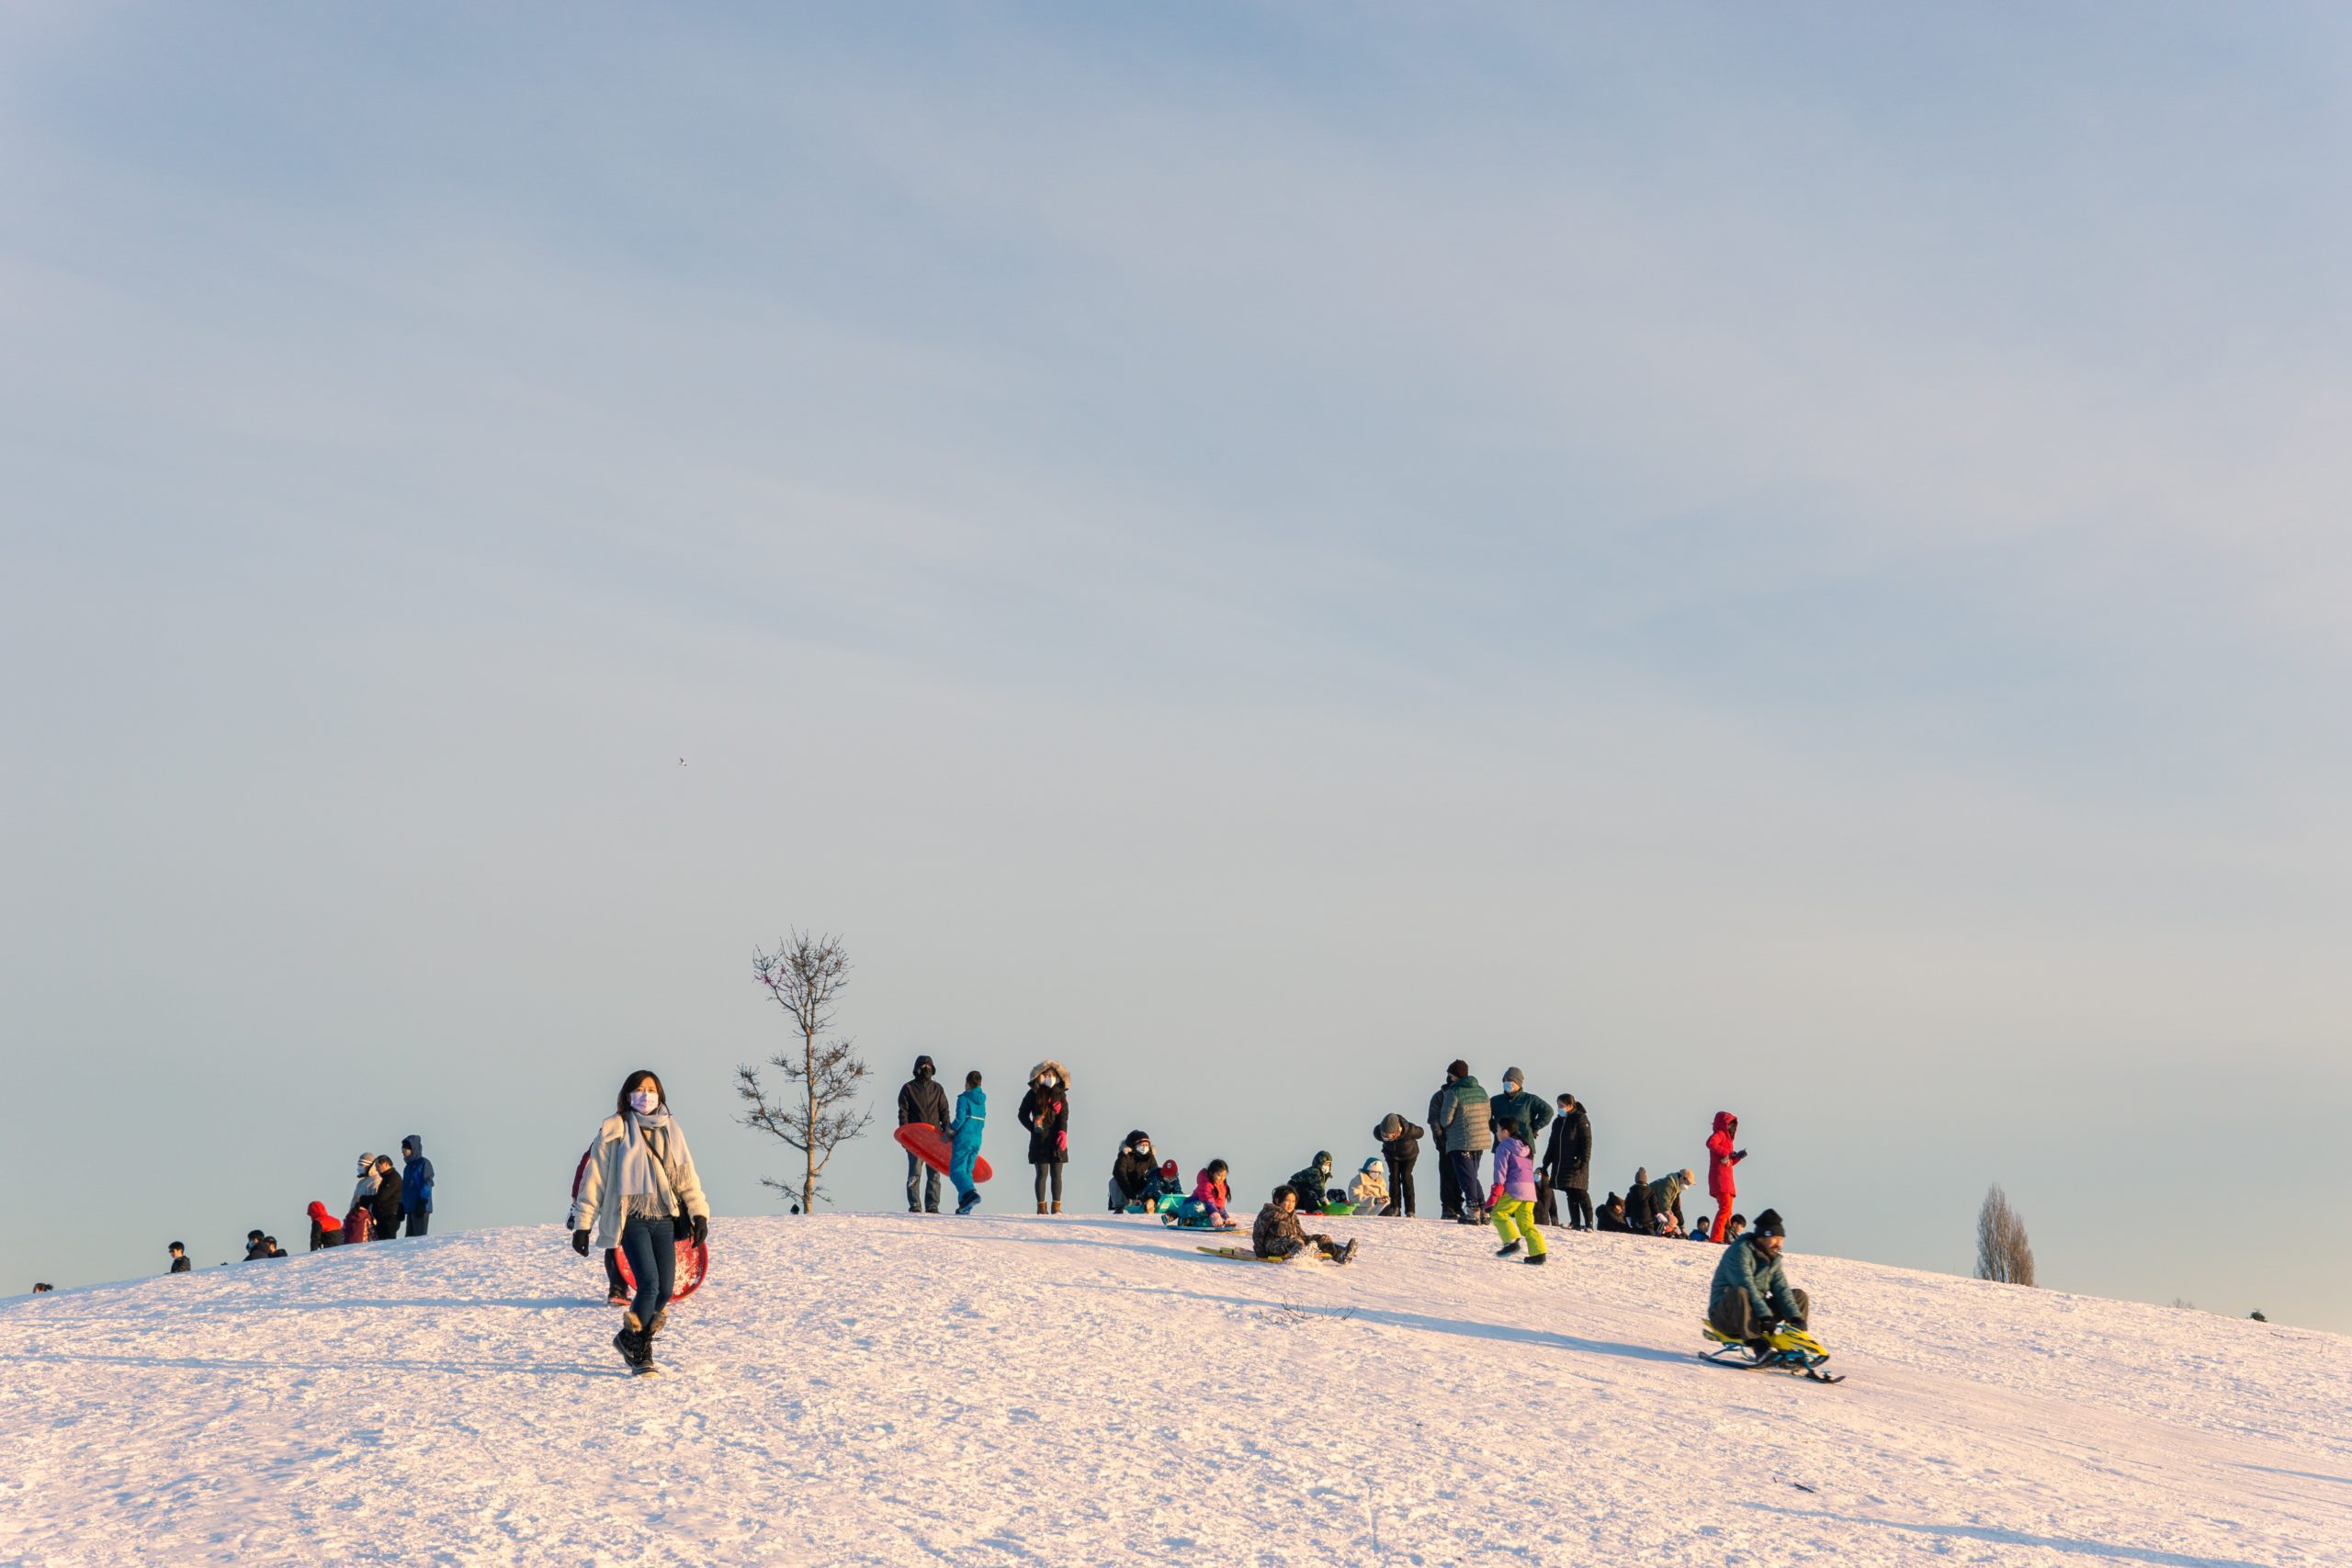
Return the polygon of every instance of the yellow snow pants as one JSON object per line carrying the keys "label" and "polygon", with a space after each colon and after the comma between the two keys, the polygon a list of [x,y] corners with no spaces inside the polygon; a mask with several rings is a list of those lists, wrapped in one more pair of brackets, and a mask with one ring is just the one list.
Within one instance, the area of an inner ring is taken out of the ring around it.
{"label": "yellow snow pants", "polygon": [[1544,1256],[1546,1250],[1544,1239],[1533,1220],[1533,1204],[1530,1200],[1504,1197],[1492,1211],[1492,1224],[1506,1244],[1517,1240],[1525,1241],[1529,1256]]}

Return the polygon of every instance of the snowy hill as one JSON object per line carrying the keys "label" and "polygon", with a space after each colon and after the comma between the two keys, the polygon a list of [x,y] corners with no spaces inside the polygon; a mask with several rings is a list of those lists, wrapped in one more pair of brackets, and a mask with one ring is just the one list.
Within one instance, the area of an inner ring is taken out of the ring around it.
{"label": "snowy hill", "polygon": [[1699,1363],[1696,1324],[1714,1250],[1693,1244],[1568,1235],[1543,1270],[1495,1260],[1492,1234],[1423,1222],[1327,1221],[1366,1240],[1351,1268],[1226,1262],[1142,1220],[865,1216],[720,1221],[711,1283],[675,1311],[662,1379],[623,1375],[597,1274],[549,1227],[467,1234],[28,1298],[0,1307],[0,1560],[36,1562],[492,1562],[1232,1564],[2119,1562],[2188,1568],[2352,1562],[2352,1345],[2334,1336],[1792,1254],[1792,1270],[1849,1381],[1836,1389]]}

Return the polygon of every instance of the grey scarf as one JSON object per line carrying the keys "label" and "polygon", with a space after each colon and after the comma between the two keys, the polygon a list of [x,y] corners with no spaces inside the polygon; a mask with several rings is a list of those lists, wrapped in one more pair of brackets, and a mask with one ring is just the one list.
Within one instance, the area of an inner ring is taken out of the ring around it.
{"label": "grey scarf", "polygon": [[673,1122],[664,1106],[647,1115],[631,1111],[624,1114],[624,1134],[616,1177],[618,1193],[624,1199],[661,1199],[660,1204],[629,1205],[651,1213],[667,1213],[675,1211],[674,1188],[667,1170]]}

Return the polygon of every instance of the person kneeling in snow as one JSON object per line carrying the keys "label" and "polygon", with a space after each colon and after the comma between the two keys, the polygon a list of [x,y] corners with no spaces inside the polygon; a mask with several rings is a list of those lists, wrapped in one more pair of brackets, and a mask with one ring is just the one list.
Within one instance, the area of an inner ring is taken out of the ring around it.
{"label": "person kneeling in snow", "polygon": [[1149,1134],[1139,1129],[1131,1132],[1116,1155],[1109,1186],[1110,1213],[1147,1211],[1147,1186],[1157,1177],[1158,1166]]}
{"label": "person kneeling in snow", "polygon": [[310,1250],[314,1251],[341,1245],[345,1239],[342,1221],[329,1213],[322,1201],[313,1201],[308,1206],[308,1214],[311,1222]]}
{"label": "person kneeling in snow", "polygon": [[1783,1224],[1776,1210],[1767,1209],[1758,1218],[1748,1235],[1727,1245],[1712,1280],[1708,1321],[1723,1335],[1744,1341],[1753,1351],[1765,1349],[1773,1328],[1784,1322],[1793,1328],[1805,1329],[1809,1315],[1808,1293],[1790,1287],[1781,1257],[1784,1237]]}
{"label": "person kneeling in snow", "polygon": [[1324,1211],[1334,1166],[1333,1157],[1329,1151],[1317,1151],[1312,1161],[1293,1175],[1288,1181],[1300,1209],[1318,1213]]}
{"label": "person kneeling in snow", "polygon": [[1347,1263],[1354,1253],[1357,1245],[1352,1239],[1341,1247],[1327,1235],[1304,1234],[1296,1217],[1296,1197],[1292,1186],[1275,1187],[1272,1200],[1260,1213],[1253,1226],[1252,1245],[1255,1255],[1261,1259],[1285,1259],[1302,1252],[1310,1243],[1318,1248],[1323,1256],[1338,1263]]}

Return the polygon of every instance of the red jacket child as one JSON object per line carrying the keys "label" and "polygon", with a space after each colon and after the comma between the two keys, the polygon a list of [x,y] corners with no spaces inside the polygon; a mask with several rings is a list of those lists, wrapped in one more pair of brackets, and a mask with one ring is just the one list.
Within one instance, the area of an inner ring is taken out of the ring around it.
{"label": "red jacket child", "polygon": [[1747,1151],[1735,1148],[1738,1124],[1737,1117],[1729,1111],[1718,1111],[1713,1118],[1713,1131],[1705,1143],[1709,1153],[1708,1192],[1717,1202],[1717,1213],[1711,1230],[1712,1238],[1720,1244],[1724,1238],[1731,1206],[1737,1194],[1734,1167],[1747,1156]]}

